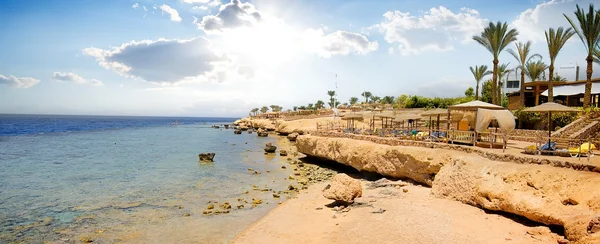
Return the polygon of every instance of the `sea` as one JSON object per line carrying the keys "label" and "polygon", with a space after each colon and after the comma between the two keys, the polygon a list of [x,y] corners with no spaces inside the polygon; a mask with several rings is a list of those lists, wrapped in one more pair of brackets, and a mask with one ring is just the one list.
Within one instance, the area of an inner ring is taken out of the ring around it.
{"label": "sea", "polygon": [[[236,136],[231,129],[224,129],[222,124],[230,124],[237,118],[87,116],[44,115],[0,115],[0,243],[228,243],[238,234],[286,199],[284,195],[277,199],[271,193],[286,189],[291,171],[280,166],[287,164],[287,159],[273,154],[265,155],[263,150],[265,143],[269,142],[286,147],[282,140],[272,136],[264,138],[246,132]],[[204,215],[203,211],[212,203],[217,210],[226,200],[232,207],[228,214]],[[214,163],[199,162],[198,153],[216,152]],[[251,206],[252,198],[263,200],[262,204]],[[222,125],[216,130],[212,125]]]}

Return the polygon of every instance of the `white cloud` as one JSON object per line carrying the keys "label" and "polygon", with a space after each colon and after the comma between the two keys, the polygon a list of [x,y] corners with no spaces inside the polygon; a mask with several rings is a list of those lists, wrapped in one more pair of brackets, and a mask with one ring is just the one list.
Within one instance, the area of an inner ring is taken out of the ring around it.
{"label": "white cloud", "polygon": [[261,15],[250,2],[243,3],[239,0],[231,0],[230,3],[222,5],[216,15],[211,15],[203,16],[201,21],[195,19],[193,23],[197,25],[198,28],[203,30],[208,33],[216,33],[235,28],[253,26],[262,19]]}
{"label": "white cloud", "polygon": [[145,7],[147,6],[142,6],[142,7],[145,13],[146,12],[149,10]]}
{"label": "white cloud", "polygon": [[208,7],[206,6],[196,6],[192,7],[192,10],[196,10],[199,11],[199,10],[203,11],[208,10]]}
{"label": "white cloud", "polygon": [[18,88],[28,88],[33,86],[39,83],[41,81],[40,80],[30,77],[16,77],[11,75],[7,77],[3,75],[0,74],[0,85],[3,84],[12,86]]}
{"label": "white cloud", "polygon": [[183,3],[193,4],[198,3],[202,3],[204,4],[210,2],[210,0],[182,0]]}
{"label": "white cloud", "polygon": [[222,5],[223,4],[219,1],[221,0],[214,0],[210,2],[209,1],[208,6],[214,7]]}
{"label": "white cloud", "polygon": [[139,6],[139,4],[138,3],[134,3],[132,6],[133,9],[137,9]]}
{"label": "white cloud", "polygon": [[247,66],[243,65],[238,67],[238,74],[239,74],[246,78],[246,79],[250,79],[254,77],[254,70],[251,66]]}
{"label": "white cloud", "polygon": [[[576,3],[587,11],[588,5],[594,1],[586,0],[552,0],[547,2],[543,2],[539,4],[534,8],[527,9],[520,14],[517,19],[512,22],[511,27],[516,28],[519,32],[519,40],[524,41],[530,40],[533,42],[545,42],[545,37],[544,32],[550,28],[565,27],[571,27],[563,14],[567,14],[570,18],[574,19],[575,17],[573,13],[576,9]],[[571,39],[578,39],[576,36]]]}
{"label": "white cloud", "polygon": [[303,34],[304,44],[307,49],[311,52],[317,53],[320,57],[328,58],[334,55],[347,55],[351,53],[363,55],[378,49],[378,42],[376,41],[370,42],[367,37],[361,34],[343,31],[338,31],[325,35],[322,29],[308,29]]}
{"label": "white cloud", "polygon": [[102,86],[103,84],[101,81],[94,79],[87,80],[77,74],[70,72],[62,73],[64,72],[54,72],[52,77],[50,79],[59,81],[63,81],[72,82],[76,84],[89,84],[95,86]]}
{"label": "white cloud", "polygon": [[440,6],[439,8],[432,8],[419,16],[415,16],[408,13],[397,11],[389,11],[384,14],[385,21],[379,24],[373,26],[367,29],[376,29],[384,34],[384,39],[389,43],[398,45],[396,49],[403,55],[417,54],[426,51],[445,51],[453,49],[454,42],[458,41],[462,43],[466,43],[471,41],[473,35],[478,34],[485,26],[487,20],[480,18],[478,11],[466,8],[462,8],[459,12],[455,13],[444,7]]}
{"label": "white cloud", "polygon": [[181,22],[182,20],[182,19],[177,11],[169,6],[169,5],[164,4],[160,6],[161,11],[164,13],[166,12],[167,13],[170,15],[170,20],[176,22]]}
{"label": "white cloud", "polygon": [[201,36],[190,40],[176,40],[161,39],[154,41],[150,40],[136,41],[125,43],[120,46],[107,50],[91,47],[83,50],[84,54],[94,57],[102,67],[112,70],[126,77],[139,78],[151,82],[172,84],[189,79],[194,79],[200,77],[210,80],[223,81],[224,77],[223,73],[227,71],[232,64],[230,60],[224,55],[218,53],[210,48],[210,42]]}

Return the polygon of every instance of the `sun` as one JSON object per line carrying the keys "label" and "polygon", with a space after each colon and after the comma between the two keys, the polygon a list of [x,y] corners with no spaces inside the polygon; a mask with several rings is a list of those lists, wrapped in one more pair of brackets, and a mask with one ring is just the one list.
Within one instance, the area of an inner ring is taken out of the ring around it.
{"label": "sun", "polygon": [[279,20],[266,18],[252,26],[237,28],[223,33],[217,45],[229,54],[238,55],[239,61],[248,62],[253,66],[266,67],[276,67],[291,62],[298,55],[301,48],[301,43],[300,32],[294,30],[289,26]]}

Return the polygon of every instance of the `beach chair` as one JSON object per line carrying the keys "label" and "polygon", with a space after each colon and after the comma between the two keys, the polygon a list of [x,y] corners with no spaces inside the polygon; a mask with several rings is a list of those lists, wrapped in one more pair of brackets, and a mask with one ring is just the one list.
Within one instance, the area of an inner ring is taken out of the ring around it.
{"label": "beach chair", "polygon": [[574,148],[569,148],[568,150],[571,156],[573,157],[584,156],[588,155],[593,156],[593,155],[591,152],[591,151],[596,149],[595,145],[593,144],[588,143],[584,143],[578,147]]}

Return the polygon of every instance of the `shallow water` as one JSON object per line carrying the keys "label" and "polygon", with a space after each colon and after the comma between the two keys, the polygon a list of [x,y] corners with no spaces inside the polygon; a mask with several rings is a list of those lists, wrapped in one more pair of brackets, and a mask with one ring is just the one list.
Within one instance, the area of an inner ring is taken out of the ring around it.
{"label": "shallow water", "polygon": [[[284,178],[291,172],[279,168],[284,163],[284,158],[263,155],[262,148],[266,142],[275,142],[275,137],[260,138],[253,134],[234,135],[232,130],[211,129],[209,124],[189,122],[190,124],[142,126],[120,129],[4,136],[0,138],[0,242],[23,241],[33,243],[46,241],[57,242],[73,242],[85,237],[100,243],[127,242],[160,242],[225,243],[284,199],[272,198],[272,192],[253,191],[251,185],[270,188],[276,191],[285,189],[290,182]],[[229,201],[233,207],[230,215],[204,216],[201,211],[208,205],[208,201]],[[241,197],[250,202],[253,197],[262,199],[265,203],[253,209],[248,203],[243,210],[234,210],[240,203],[236,200]],[[216,152],[215,163],[199,163],[197,155],[201,152]],[[250,173],[249,168],[263,172],[257,175]]]}

